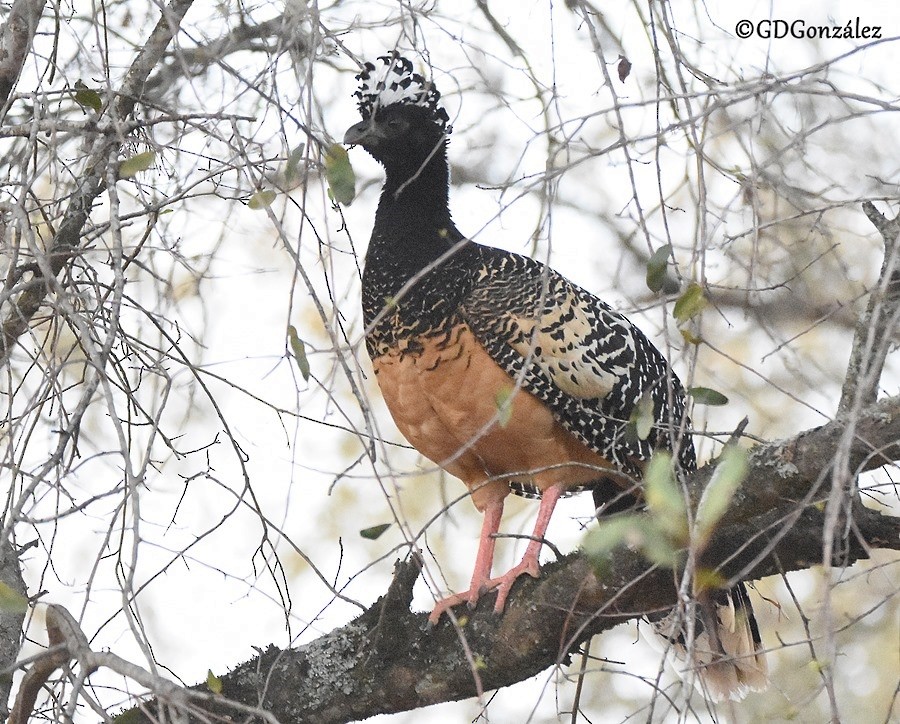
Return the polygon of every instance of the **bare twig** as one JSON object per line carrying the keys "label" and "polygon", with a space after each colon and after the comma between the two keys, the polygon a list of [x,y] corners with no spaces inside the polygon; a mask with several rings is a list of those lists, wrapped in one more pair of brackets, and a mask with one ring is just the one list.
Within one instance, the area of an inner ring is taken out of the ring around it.
{"label": "bare twig", "polygon": [[177,54],[166,62],[159,65],[148,79],[144,91],[151,94],[170,87],[181,78],[196,78],[208,71],[211,66],[225,64],[224,58],[239,51],[255,51],[274,55],[278,50],[287,48],[300,55],[307,53],[308,39],[302,34],[302,24],[287,14],[252,25],[242,23],[225,34],[208,42],[193,48],[180,48]]}
{"label": "bare twig", "polygon": [[[71,660],[77,662],[79,669],[77,684],[83,687],[91,673],[102,667],[107,668],[138,683],[142,686],[155,692],[161,701],[175,712],[174,721],[188,721],[186,713],[193,711],[201,712],[194,702],[207,702],[215,697],[208,691],[189,691],[169,680],[156,675],[110,652],[96,652],[91,648],[82,628],[66,608],[56,604],[49,604],[46,611],[46,624],[49,646],[45,653],[36,659],[24,677],[8,719],[8,724],[27,724],[32,713],[40,690],[57,669],[65,668]],[[228,706],[231,710],[254,716],[256,721],[277,724],[277,720],[268,713],[254,706],[233,702]]]}
{"label": "bare twig", "polygon": [[80,238],[94,201],[105,187],[109,164],[115,161],[119,145],[124,141],[118,124],[132,113],[148,76],[158,63],[194,0],[170,0],[148,40],[130,67],[109,112],[109,118],[104,133],[98,136],[87,161],[80,186],[73,195],[62,221],[53,239],[47,246],[45,259],[41,261],[44,284],[31,285],[21,294],[4,320],[0,329],[0,365],[6,364],[17,339],[26,331],[50,290],[52,281],[78,252]]}
{"label": "bare twig", "polygon": [[46,654],[35,662],[24,677],[8,719],[8,724],[26,724],[32,714],[37,697],[41,689],[55,671],[66,664],[70,659],[77,655],[80,647],[87,647],[87,640],[77,623],[63,607],[55,605],[49,605],[46,614],[46,626],[49,644]]}
{"label": "bare twig", "polygon": [[875,401],[881,373],[900,315],[900,216],[890,221],[881,215],[871,202],[863,202],[863,210],[883,237],[885,249],[883,262],[878,282],[870,295],[866,310],[860,318],[855,331],[850,358],[838,408],[838,416],[846,416],[851,410],[866,407]]}

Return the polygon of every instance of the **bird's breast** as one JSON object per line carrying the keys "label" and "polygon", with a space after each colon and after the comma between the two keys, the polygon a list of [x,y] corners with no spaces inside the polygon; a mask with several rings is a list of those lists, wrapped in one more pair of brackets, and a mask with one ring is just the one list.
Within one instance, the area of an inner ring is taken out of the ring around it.
{"label": "bird's breast", "polygon": [[560,481],[577,488],[597,479],[612,465],[567,432],[543,403],[517,385],[492,359],[465,324],[459,322],[439,335],[402,339],[392,346],[374,347],[373,364],[383,396],[400,431],[422,454],[460,479],[472,489],[475,505],[483,509],[491,499],[507,495],[512,479],[542,490]]}

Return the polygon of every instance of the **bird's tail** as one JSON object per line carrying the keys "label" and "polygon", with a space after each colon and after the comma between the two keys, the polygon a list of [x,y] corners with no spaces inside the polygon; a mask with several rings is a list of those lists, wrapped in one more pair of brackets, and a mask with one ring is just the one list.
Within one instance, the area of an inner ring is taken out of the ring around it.
{"label": "bird's tail", "polygon": [[691,680],[706,698],[712,701],[741,700],[751,691],[760,691],[768,687],[767,666],[758,627],[748,595],[742,582],[729,590],[711,592],[706,601],[698,601],[693,640],[689,643],[684,611],[674,610],[661,619],[651,622],[655,631],[667,643],[666,650],[682,679]]}

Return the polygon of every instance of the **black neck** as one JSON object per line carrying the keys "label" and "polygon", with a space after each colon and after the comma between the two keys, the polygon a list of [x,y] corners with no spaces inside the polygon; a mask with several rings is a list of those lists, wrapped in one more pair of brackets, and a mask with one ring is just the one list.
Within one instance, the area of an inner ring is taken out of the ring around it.
{"label": "black neck", "polygon": [[386,165],[386,178],[377,210],[369,254],[385,254],[397,260],[401,259],[419,268],[438,258],[463,237],[452,222],[448,206],[449,171],[444,141],[425,162],[400,159]]}
{"label": "black neck", "polygon": [[[411,336],[439,327],[452,318],[452,299],[465,292],[467,260],[473,248],[470,244],[459,245],[464,238],[454,225],[448,209],[448,168],[445,143],[424,164],[393,158],[386,165],[386,179],[376,214],[371,240],[367,251],[363,282],[363,306],[365,323],[370,324],[384,310],[385,300],[402,295],[395,311],[403,321],[404,335]],[[397,322],[385,318],[368,340],[373,346],[378,339],[387,344],[393,344],[398,331],[391,326]],[[413,278],[419,279],[411,288],[406,285]],[[436,263],[452,250],[450,257]]]}
{"label": "black neck", "polygon": [[378,214],[391,213],[396,209],[403,209],[405,213],[414,212],[418,216],[426,218],[434,224],[446,223],[449,219],[448,201],[449,173],[446,151],[446,140],[425,161],[402,158],[385,165],[386,177],[378,209]]}

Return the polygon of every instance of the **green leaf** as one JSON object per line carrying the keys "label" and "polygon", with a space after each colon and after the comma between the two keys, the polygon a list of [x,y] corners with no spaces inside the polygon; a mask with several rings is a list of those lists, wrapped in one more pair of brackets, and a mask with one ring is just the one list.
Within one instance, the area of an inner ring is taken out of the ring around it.
{"label": "green leaf", "polygon": [[118,179],[128,179],[134,177],[138,173],[150,169],[154,165],[156,158],[156,151],[147,151],[135,155],[120,162],[118,169]]}
{"label": "green leaf", "polygon": [[672,456],[668,453],[660,451],[653,454],[644,475],[645,498],[650,515],[662,532],[679,544],[686,544],[688,536],[687,512],[683,494],[675,480],[672,467]]}
{"label": "green leaf", "polygon": [[271,189],[264,189],[253,194],[250,198],[247,204],[248,208],[255,210],[259,210],[267,208],[272,204],[277,195],[275,191]]}
{"label": "green leaf", "polygon": [[289,342],[298,368],[304,381],[308,381],[311,373],[309,362],[306,354],[304,342],[299,337],[296,328],[292,325],[288,325],[288,332]]}
{"label": "green leaf", "polygon": [[73,95],[76,102],[84,108],[89,108],[98,113],[102,110],[102,100],[98,92],[85,85],[81,80],[77,80],[73,86],[77,89]]}
{"label": "green leaf", "polygon": [[641,395],[630,416],[629,423],[633,425],[635,432],[639,440],[646,440],[652,430],[655,421],[654,412],[654,403],[651,390],[647,390]]}
{"label": "green leaf", "polygon": [[703,341],[701,337],[692,333],[691,331],[683,329],[679,329],[680,332],[683,339],[687,344],[698,345]]}
{"label": "green leaf", "polygon": [[683,557],[682,552],[683,548],[675,541],[658,525],[644,525],[642,532],[643,537],[639,547],[646,558],[651,562],[662,567],[673,568],[680,564]]}
{"label": "green leaf", "polygon": [[813,659],[807,663],[807,667],[817,674],[820,674],[828,669],[828,664],[818,659]]}
{"label": "green leaf", "polygon": [[346,206],[351,204],[355,196],[355,174],[349,160],[349,156],[345,148],[339,144],[335,143],[328,148],[325,155],[325,174],[331,196],[337,202]]}
{"label": "green leaf", "polygon": [[707,304],[707,300],[705,297],[701,286],[693,281],[675,303],[673,313],[677,321],[682,323],[692,318],[701,312]]}
{"label": "green leaf", "polygon": [[688,394],[693,398],[696,403],[711,406],[719,406],[726,405],[729,401],[728,397],[714,389],[700,386],[688,387]]}
{"label": "green leaf", "polygon": [[495,404],[497,411],[498,422],[501,427],[505,427],[510,421],[512,414],[513,396],[514,398],[515,388],[509,387],[498,390],[495,396]]}
{"label": "green leaf", "polygon": [[368,540],[376,540],[387,530],[391,527],[392,523],[383,523],[360,530],[360,536]]}
{"label": "green leaf", "polygon": [[598,572],[603,573],[608,566],[610,553],[630,539],[635,538],[635,531],[639,531],[642,523],[640,514],[621,514],[601,521],[598,526],[590,531],[584,539],[583,549],[586,556]]}
{"label": "green leaf", "polygon": [[285,165],[284,174],[286,180],[290,183],[297,179],[298,175],[298,169],[300,162],[304,156],[305,144],[302,143],[292,150]]}
{"label": "green leaf", "polygon": [[210,669],[207,674],[206,683],[208,689],[215,694],[222,694],[223,686],[221,679],[214,674]]}
{"label": "green leaf", "polygon": [[608,569],[610,554],[617,548],[626,544],[636,548],[653,563],[672,568],[681,561],[680,549],[649,516],[637,514],[624,514],[603,521],[586,536],[584,544],[585,555],[601,576]]}
{"label": "green leaf", "polygon": [[16,591],[4,582],[0,581],[0,612],[11,614],[23,614],[28,610],[29,602],[27,598]]}
{"label": "green leaf", "polygon": [[695,518],[695,525],[697,542],[702,545],[706,542],[717,524],[727,510],[734,495],[747,476],[748,469],[747,454],[743,449],[733,446],[725,448],[707,485],[699,502]]}
{"label": "green leaf", "polygon": [[698,567],[694,576],[694,590],[697,592],[722,589],[726,587],[727,579],[719,572],[713,569],[702,567]]}
{"label": "green leaf", "polygon": [[597,571],[602,574],[609,563],[610,554],[616,547],[626,544],[638,549],[652,563],[666,567],[675,567],[681,563],[684,551],[689,542],[687,510],[683,494],[676,482],[672,466],[672,455],[665,452],[656,452],[651,459],[644,474],[644,493],[648,512],[619,515],[601,521],[597,527],[586,536],[584,546],[585,553]]}
{"label": "green leaf", "polygon": [[672,253],[672,245],[666,244],[655,251],[647,263],[646,279],[646,283],[649,289],[655,293],[662,291],[668,294],[678,291],[679,287],[677,280],[673,279],[668,273],[668,263]]}

